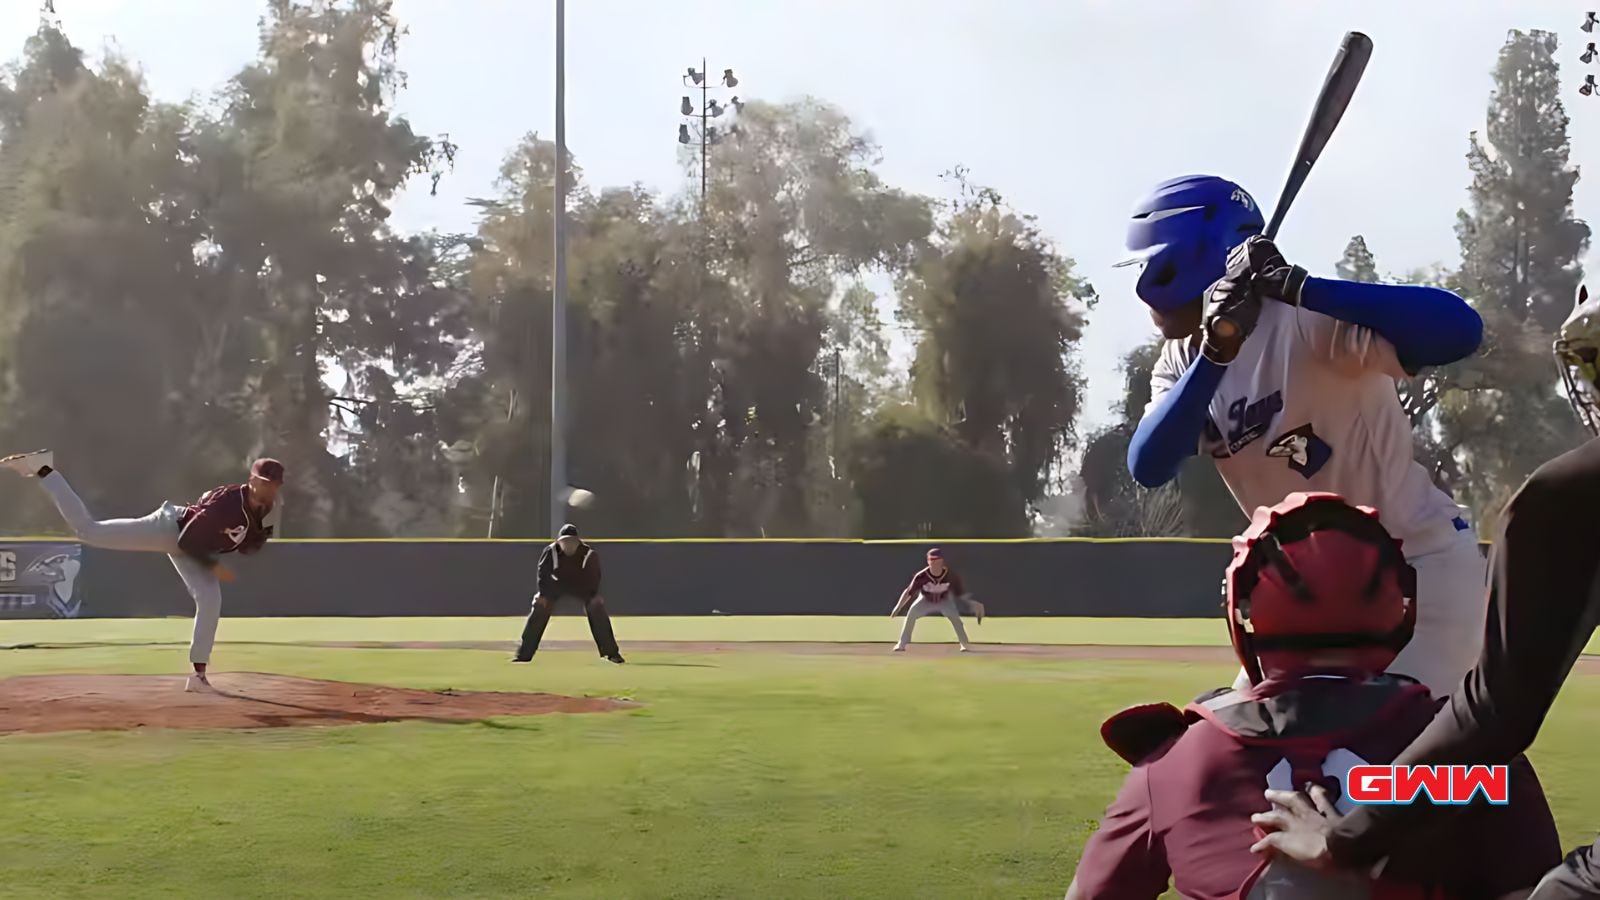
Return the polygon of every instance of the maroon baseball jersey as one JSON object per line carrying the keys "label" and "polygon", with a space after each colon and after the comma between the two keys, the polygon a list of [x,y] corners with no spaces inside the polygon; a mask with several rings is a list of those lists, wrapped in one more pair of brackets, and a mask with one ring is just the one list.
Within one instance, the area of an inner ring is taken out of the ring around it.
{"label": "maroon baseball jersey", "polygon": [[248,502],[248,485],[238,484],[218,487],[206,492],[193,504],[185,507],[179,518],[180,529],[179,548],[188,554],[200,558],[237,551],[248,554],[257,551],[272,535],[272,527],[263,525],[261,512],[254,511]]}
{"label": "maroon baseball jersey", "polygon": [[928,567],[915,574],[907,590],[915,597],[919,596],[931,602],[938,602],[965,594],[963,583],[955,571],[947,566],[941,575],[935,576]]}
{"label": "maroon baseball jersey", "polygon": [[[1307,875],[1272,866],[1249,849],[1261,837],[1249,817],[1266,809],[1263,791],[1321,783],[1339,797],[1339,778],[1352,764],[1387,764],[1429,723],[1440,703],[1414,682],[1386,677],[1363,681],[1337,676],[1316,676],[1244,692],[1221,690],[1199,699],[1187,709],[1192,724],[1132,770],[1084,852],[1075,875],[1081,897],[1155,900],[1171,885],[1186,900],[1284,896],[1324,896],[1296,880]],[[1502,807],[1479,803],[1461,809],[1453,826],[1392,856],[1377,880],[1351,896],[1406,898],[1492,898],[1532,884],[1560,858],[1559,839],[1547,803],[1531,767],[1519,757],[1511,772],[1511,804]]]}

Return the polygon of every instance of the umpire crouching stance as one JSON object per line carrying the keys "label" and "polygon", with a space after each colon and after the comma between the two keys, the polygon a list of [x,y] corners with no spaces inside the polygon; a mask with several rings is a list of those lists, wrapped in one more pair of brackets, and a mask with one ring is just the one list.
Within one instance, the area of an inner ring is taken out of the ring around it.
{"label": "umpire crouching stance", "polygon": [[577,527],[567,523],[559,531],[557,540],[544,549],[538,564],[537,589],[514,662],[530,662],[538,649],[556,602],[567,597],[578,599],[583,603],[593,638],[601,657],[618,664],[624,663],[600,592],[601,572],[597,554],[591,546],[579,539]]}

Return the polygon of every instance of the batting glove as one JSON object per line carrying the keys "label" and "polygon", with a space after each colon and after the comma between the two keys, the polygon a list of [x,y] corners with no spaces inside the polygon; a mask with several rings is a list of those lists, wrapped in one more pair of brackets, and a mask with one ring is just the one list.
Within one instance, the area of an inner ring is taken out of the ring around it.
{"label": "batting glove", "polygon": [[1304,268],[1287,263],[1273,241],[1263,236],[1251,236],[1230,254],[1228,265],[1228,275],[1248,272],[1252,275],[1255,293],[1264,298],[1278,300],[1294,306],[1300,306],[1301,291],[1308,274]]}
{"label": "batting glove", "polygon": [[1261,310],[1261,301],[1252,288],[1252,276],[1247,273],[1237,276],[1226,276],[1213,284],[1207,291],[1207,306],[1203,328],[1202,355],[1213,363],[1226,366],[1235,359],[1244,342],[1258,322]]}

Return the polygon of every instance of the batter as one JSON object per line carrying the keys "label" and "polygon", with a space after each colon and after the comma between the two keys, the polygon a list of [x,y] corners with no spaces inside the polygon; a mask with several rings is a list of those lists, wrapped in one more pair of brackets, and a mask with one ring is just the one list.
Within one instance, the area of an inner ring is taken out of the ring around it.
{"label": "batter", "polygon": [[[1485,610],[1485,562],[1466,512],[1435,486],[1413,456],[1412,424],[1397,399],[1396,381],[1427,367],[1451,363],[1475,352],[1482,338],[1482,320],[1462,298],[1439,288],[1350,282],[1308,276],[1305,269],[1289,265],[1273,243],[1260,235],[1265,221],[1250,195],[1232,181],[1208,175],[1164,181],[1136,210],[1127,244],[1145,266],[1136,288],[1167,340],[1152,373],[1152,398],[1129,445],[1128,467],[1139,484],[1154,488],[1175,478],[1187,457],[1209,454],[1243,511],[1273,505],[1295,491],[1336,492],[1353,503],[1380,509],[1419,578],[1416,634],[1390,670],[1416,678],[1441,695],[1449,692],[1478,656]],[[1231,337],[1216,325],[1220,316],[1239,326]]]}

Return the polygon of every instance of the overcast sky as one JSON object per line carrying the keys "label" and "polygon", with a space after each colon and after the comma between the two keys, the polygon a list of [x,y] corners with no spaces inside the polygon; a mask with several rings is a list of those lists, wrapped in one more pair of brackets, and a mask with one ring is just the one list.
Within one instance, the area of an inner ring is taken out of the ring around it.
{"label": "overcast sky", "polygon": [[[1133,270],[1114,270],[1129,207],[1152,183],[1173,175],[1204,171],[1236,178],[1270,209],[1333,53],[1346,30],[1366,31],[1376,48],[1361,89],[1280,235],[1287,256],[1316,272],[1329,272],[1351,234],[1364,233],[1386,272],[1456,260],[1453,213],[1465,201],[1467,133],[1481,126],[1496,53],[1509,29],[1548,29],[1560,34],[1574,161],[1600,162],[1600,97],[1580,97],[1583,67],[1583,11],[1600,0],[1364,0],[1271,4],[1250,0],[1174,3],[1169,0],[742,0],[569,0],[567,15],[568,143],[592,186],[639,182],[665,191],[681,188],[676,139],[681,72],[705,56],[714,71],[734,67],[744,96],[780,101],[809,93],[838,105],[882,145],[884,178],[908,190],[941,194],[940,173],[959,163],[1039,221],[1103,295],[1084,343],[1091,421],[1104,421],[1120,393],[1116,359],[1151,331],[1132,291]],[[464,199],[489,193],[502,155],[527,131],[553,132],[553,1],[543,0],[396,0],[396,12],[410,30],[400,50],[410,80],[399,106],[421,133],[447,133],[462,147],[456,168],[431,198],[424,183],[400,202],[396,224],[408,229],[470,230],[475,220]],[[259,0],[54,0],[69,37],[94,55],[112,45],[142,65],[153,93],[164,100],[208,95],[256,53]],[[38,22],[33,0],[0,1],[0,54],[14,58]],[[1599,171],[1577,185],[1576,212],[1600,220]]]}

